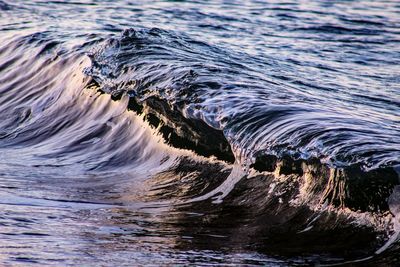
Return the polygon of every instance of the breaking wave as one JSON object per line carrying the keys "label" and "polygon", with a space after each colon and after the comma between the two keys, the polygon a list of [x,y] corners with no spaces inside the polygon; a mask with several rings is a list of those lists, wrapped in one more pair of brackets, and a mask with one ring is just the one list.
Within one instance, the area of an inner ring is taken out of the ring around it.
{"label": "breaking wave", "polygon": [[[187,244],[183,238],[175,240],[175,247],[183,249],[223,249],[231,251],[254,251],[293,260],[300,255],[313,262],[318,254],[319,261],[331,263],[364,258],[396,248],[397,228],[400,144],[397,112],[400,102],[387,92],[373,92],[369,95],[315,85],[308,91],[302,89],[307,80],[297,80],[298,87],[293,87],[293,78],[272,71],[278,62],[259,59],[243,52],[226,49],[176,33],[155,28],[127,29],[121,35],[105,36],[91,35],[79,44],[70,44],[55,40],[45,32],[10,37],[0,46],[0,147],[7,156],[13,151],[15,166],[26,165],[32,168],[51,167],[53,172],[46,171],[46,184],[57,178],[104,175],[112,180],[88,183],[87,189],[101,188],[105,196],[103,206],[114,198],[121,202],[147,206],[168,205],[171,216],[161,222],[167,232],[171,231],[181,237],[196,235],[196,239]],[[122,196],[114,197],[111,188],[117,184],[126,185],[128,180],[131,190]],[[71,199],[85,199],[77,192],[69,194]],[[129,220],[129,214],[118,219]]]}

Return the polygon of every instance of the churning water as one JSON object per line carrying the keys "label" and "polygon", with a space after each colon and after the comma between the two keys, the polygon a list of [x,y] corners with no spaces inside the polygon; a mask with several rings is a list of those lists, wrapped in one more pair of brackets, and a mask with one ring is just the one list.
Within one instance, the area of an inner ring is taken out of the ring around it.
{"label": "churning water", "polygon": [[4,266],[49,265],[102,266],[141,265],[294,265],[351,263],[364,265],[395,264],[399,261],[400,165],[400,7],[399,1],[90,1],[8,1],[0,1],[0,261]]}

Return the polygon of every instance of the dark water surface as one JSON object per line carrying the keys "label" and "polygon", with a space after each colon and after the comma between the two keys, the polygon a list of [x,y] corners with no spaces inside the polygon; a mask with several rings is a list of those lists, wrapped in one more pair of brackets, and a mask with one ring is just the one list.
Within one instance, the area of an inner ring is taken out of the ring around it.
{"label": "dark water surface", "polygon": [[324,264],[399,265],[400,156],[400,3],[395,1],[52,1],[0,1],[0,266],[66,266],[203,265],[262,265],[275,266]]}

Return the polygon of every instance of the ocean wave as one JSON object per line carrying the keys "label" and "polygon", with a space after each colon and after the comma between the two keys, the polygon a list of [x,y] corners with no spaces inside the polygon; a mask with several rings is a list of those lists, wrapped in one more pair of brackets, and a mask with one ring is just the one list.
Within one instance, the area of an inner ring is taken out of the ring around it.
{"label": "ocean wave", "polygon": [[323,198],[336,205],[364,211],[388,210],[387,199],[394,187],[399,182],[396,167],[399,163],[395,129],[373,127],[374,122],[355,111],[335,109],[325,105],[327,99],[318,99],[306,94],[299,96],[303,102],[293,99],[295,92],[290,92],[288,87],[275,81],[262,80],[254,81],[262,74],[248,63],[254,58],[231,51],[224,51],[219,48],[162,30],[154,29],[130,30],[97,46],[89,55],[92,65],[84,72],[95,80],[99,89],[115,96],[130,95],[130,107],[140,114],[144,113],[148,121],[161,132],[168,143],[175,146],[192,150],[201,155],[208,156],[213,155],[222,160],[235,161],[246,169],[253,168],[259,171],[268,171],[286,175],[294,174],[299,176],[310,175],[326,189]]}
{"label": "ocean wave", "polygon": [[[107,186],[90,181],[88,187],[101,187],[107,194],[114,184],[127,184],[122,175],[134,175],[135,188],[117,199],[125,203],[134,201],[156,206],[168,205],[173,216],[161,224],[170,225],[166,229],[182,235],[196,227],[198,238],[188,247],[199,249],[211,246],[207,240],[213,239],[212,246],[239,249],[245,246],[253,250],[287,256],[322,254],[337,255],[346,259],[362,258],[375,253],[380,247],[390,248],[396,235],[397,205],[396,190],[398,183],[396,129],[372,128],[373,122],[354,111],[330,108],[325,101],[305,93],[295,93],[291,87],[279,80],[266,77],[254,66],[255,57],[227,50],[161,29],[130,29],[115,37],[91,36],[81,44],[70,48],[61,42],[53,40],[46,32],[11,38],[0,46],[0,85],[1,146],[3,150],[20,148],[31,168],[68,168],[69,176],[108,174],[119,174],[118,179]],[[123,222],[129,219],[129,212],[114,208],[111,212]],[[176,246],[186,250],[189,244],[177,242]],[[55,171],[46,175],[55,179],[61,174]],[[80,191],[72,195],[82,203]],[[358,239],[349,242],[356,232]],[[100,206],[108,203],[89,202]],[[28,164],[16,160],[15,165]],[[326,262],[336,262],[328,256]],[[351,252],[343,254],[343,248]]]}

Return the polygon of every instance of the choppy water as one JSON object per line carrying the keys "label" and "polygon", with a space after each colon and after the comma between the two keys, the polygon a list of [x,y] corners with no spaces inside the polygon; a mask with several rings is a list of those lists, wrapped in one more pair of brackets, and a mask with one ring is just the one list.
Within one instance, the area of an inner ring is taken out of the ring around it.
{"label": "choppy water", "polygon": [[398,218],[400,203],[399,173],[400,163],[400,3],[394,1],[186,1],[0,1],[0,262],[4,266],[49,265],[112,266],[145,264],[162,265],[270,265],[275,266],[351,263],[363,265],[395,264],[399,261]]}

